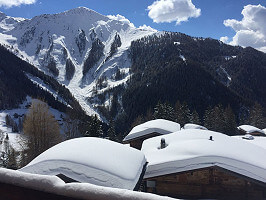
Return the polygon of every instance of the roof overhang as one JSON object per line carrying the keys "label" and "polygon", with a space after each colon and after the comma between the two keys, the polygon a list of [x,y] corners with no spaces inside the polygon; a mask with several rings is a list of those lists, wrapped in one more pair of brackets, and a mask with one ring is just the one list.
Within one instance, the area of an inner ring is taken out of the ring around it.
{"label": "roof overhang", "polygon": [[171,174],[183,172],[200,169],[210,167],[219,167],[221,168],[249,178],[255,180],[264,184],[266,184],[266,169],[253,165],[236,160],[228,158],[216,156],[201,156],[203,157],[198,157],[182,160],[168,162],[150,165],[149,164],[146,173],[144,177],[145,179],[155,177]]}

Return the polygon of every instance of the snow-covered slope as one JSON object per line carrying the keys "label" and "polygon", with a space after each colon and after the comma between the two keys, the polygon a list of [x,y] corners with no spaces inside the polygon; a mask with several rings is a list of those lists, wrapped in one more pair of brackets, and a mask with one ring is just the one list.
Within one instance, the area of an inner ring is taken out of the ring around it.
{"label": "snow-covered slope", "polygon": [[[37,16],[32,19],[12,18],[0,12],[0,43],[4,45],[18,56],[31,63],[46,73],[54,77],[61,83],[67,86],[77,99],[85,111],[89,114],[95,113],[90,103],[86,100],[92,96],[93,89],[97,88],[96,83],[99,78],[104,78],[106,82],[105,87],[99,89],[98,93],[103,91],[107,88],[110,88],[123,83],[129,78],[129,69],[131,65],[128,55],[128,49],[132,41],[157,32],[149,28],[137,28],[127,20],[121,17],[115,16],[104,16],[92,10],[83,7],[79,7],[59,14]],[[114,76],[118,70],[122,72],[124,76],[119,80],[115,80]]]}

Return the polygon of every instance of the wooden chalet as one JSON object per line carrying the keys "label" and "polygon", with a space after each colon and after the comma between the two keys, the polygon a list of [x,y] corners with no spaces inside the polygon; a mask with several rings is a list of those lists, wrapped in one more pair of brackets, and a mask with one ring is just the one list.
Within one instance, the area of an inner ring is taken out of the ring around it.
{"label": "wooden chalet", "polygon": [[128,135],[124,138],[123,143],[126,144],[130,144],[131,147],[135,148],[140,150],[142,146],[143,141],[150,138],[175,132],[180,130],[180,125],[177,123],[168,120],[160,119],[155,119],[157,120],[152,120],[139,125],[133,128]]}
{"label": "wooden chalet", "polygon": [[245,200],[253,199],[259,200],[266,199],[266,183],[261,182],[241,175],[217,166],[192,170],[176,173],[171,174],[167,174],[155,177],[147,178],[144,180],[145,190],[147,192],[170,197],[186,199],[224,199]]}
{"label": "wooden chalet", "polygon": [[129,146],[140,150],[142,146],[143,141],[150,138],[162,135],[163,134],[161,134],[157,132],[150,132],[152,133],[145,134],[145,135],[134,138],[127,140],[123,140],[124,145],[125,144],[129,143],[131,145]]}
{"label": "wooden chalet", "polygon": [[240,135],[244,135],[248,134],[254,136],[263,136],[265,137],[266,135],[264,131],[256,127],[249,125],[242,125],[236,128],[238,129]]}
{"label": "wooden chalet", "polygon": [[259,200],[266,199],[266,163],[265,159],[260,159],[266,155],[266,149],[256,145],[216,132],[205,130],[190,129],[188,130],[182,130],[176,134],[170,134],[148,139],[143,142],[142,150],[146,158],[149,163],[145,174],[143,183],[145,191],[160,195],[165,195],[171,197],[182,199],[232,199],[236,200],[249,199]]}

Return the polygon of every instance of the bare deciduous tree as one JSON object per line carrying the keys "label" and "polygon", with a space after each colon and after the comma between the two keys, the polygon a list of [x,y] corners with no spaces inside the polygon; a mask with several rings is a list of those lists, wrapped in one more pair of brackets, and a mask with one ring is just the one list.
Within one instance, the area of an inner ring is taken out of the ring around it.
{"label": "bare deciduous tree", "polygon": [[34,158],[49,148],[62,141],[60,133],[60,128],[58,122],[50,112],[49,110],[49,106],[45,103],[39,100],[33,100],[30,108],[28,112],[24,121],[23,128],[24,133],[26,137],[25,142],[26,152],[26,156],[27,162],[31,161]]}

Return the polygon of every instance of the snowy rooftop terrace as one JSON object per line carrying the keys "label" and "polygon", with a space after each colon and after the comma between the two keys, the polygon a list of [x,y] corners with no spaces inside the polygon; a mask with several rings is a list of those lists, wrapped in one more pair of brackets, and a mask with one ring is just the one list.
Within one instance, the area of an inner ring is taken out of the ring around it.
{"label": "snowy rooftop terrace", "polygon": [[[250,143],[245,140],[232,137],[216,132],[205,130],[190,129],[186,130],[182,130],[171,134],[151,138],[144,141],[141,150],[145,155],[149,164],[144,178],[154,177],[169,174],[214,166],[217,166],[245,176],[266,183],[266,162],[264,158],[266,154],[266,149],[261,147],[261,146]],[[166,143],[166,147],[160,150],[160,143],[162,138],[164,138]],[[210,136],[212,136],[212,140],[210,140]]]}
{"label": "snowy rooftop terrace", "polygon": [[139,125],[134,127],[130,132],[124,139],[123,142],[125,142],[150,134],[155,132],[163,135],[166,134],[172,133],[180,130],[180,124],[168,120],[160,119],[155,119],[157,120],[152,120]]}
{"label": "snowy rooftop terrace", "polygon": [[146,164],[146,160],[143,153],[140,151],[118,143],[103,139],[88,137],[84,137],[65,141],[51,148],[44,152],[23,168],[18,171],[35,174],[48,175],[58,175],[62,174],[67,177],[82,183],[89,183],[102,186],[127,189],[133,190],[136,186],[140,178]]}

